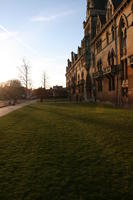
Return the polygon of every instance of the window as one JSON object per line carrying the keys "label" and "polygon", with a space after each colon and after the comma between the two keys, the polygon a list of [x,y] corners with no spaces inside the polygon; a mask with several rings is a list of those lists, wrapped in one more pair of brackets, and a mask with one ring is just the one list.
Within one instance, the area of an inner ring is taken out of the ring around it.
{"label": "window", "polygon": [[101,24],[99,16],[97,20],[96,32],[99,33],[101,28]]}
{"label": "window", "polygon": [[102,84],[102,80],[98,80],[98,92],[102,92],[103,88]]}
{"label": "window", "polygon": [[109,91],[111,91],[111,78],[108,79],[109,83]]}
{"label": "window", "polygon": [[102,49],[102,40],[101,39],[97,41],[96,45],[97,53],[99,53]]}
{"label": "window", "polygon": [[110,17],[109,13],[109,9],[107,9],[107,19],[108,21]]}
{"label": "window", "polygon": [[81,92],[80,89],[80,84],[78,87],[78,92],[80,93]]}
{"label": "window", "polygon": [[111,63],[111,55],[109,51],[108,56],[108,64],[110,67]]}
{"label": "window", "polygon": [[81,75],[83,81],[84,78],[84,73],[83,71]]}
{"label": "window", "polygon": [[100,60],[102,59],[98,60],[97,65],[98,71],[102,71],[102,60]]}
{"label": "window", "polygon": [[115,53],[113,48],[110,54],[110,51],[108,54],[108,65],[111,66],[109,65],[114,66],[115,62]]}
{"label": "window", "polygon": [[115,91],[115,78],[114,77],[110,77],[108,80],[108,83],[109,91]]}
{"label": "window", "polygon": [[115,91],[115,79],[116,78],[112,77],[112,90]]}
{"label": "window", "polygon": [[84,93],[84,83],[82,86],[82,93]]}
{"label": "window", "polygon": [[122,59],[121,64],[121,79],[123,82],[124,78],[124,61]]}
{"label": "window", "polygon": [[113,11],[112,5],[110,5],[110,19],[112,17]]}
{"label": "window", "polygon": [[132,3],[131,10],[133,13],[133,5]]}
{"label": "window", "polygon": [[107,11],[106,17],[108,21],[111,17],[112,17],[114,9],[113,10],[113,6],[108,0]]}
{"label": "window", "polygon": [[109,43],[109,31],[108,33],[107,31],[106,36],[107,46]]}
{"label": "window", "polygon": [[89,36],[87,36],[89,35],[85,36],[84,41],[85,48],[89,47]]}
{"label": "window", "polygon": [[133,26],[133,3],[131,7],[132,15],[132,21],[131,25]]}
{"label": "window", "polygon": [[111,31],[112,29],[112,42],[115,38],[115,30],[113,25]]}
{"label": "window", "polygon": [[96,54],[92,53],[92,60],[91,58],[92,62],[93,67],[95,67],[95,55]]}
{"label": "window", "polygon": [[128,77],[128,68],[127,59],[125,59],[125,78],[127,81]]}
{"label": "window", "polygon": [[111,65],[114,66],[114,62],[115,54],[114,50],[112,48],[111,55]]}
{"label": "window", "polygon": [[119,32],[120,46],[120,53],[121,57],[125,56],[127,53],[127,28],[126,19],[123,17],[121,17],[120,22],[119,28]]}
{"label": "window", "polygon": [[78,73],[78,81],[80,81],[80,75]]}

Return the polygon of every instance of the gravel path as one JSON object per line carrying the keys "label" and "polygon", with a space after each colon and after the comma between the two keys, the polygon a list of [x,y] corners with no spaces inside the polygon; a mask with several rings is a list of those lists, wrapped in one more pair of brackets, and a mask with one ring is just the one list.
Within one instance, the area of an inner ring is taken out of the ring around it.
{"label": "gravel path", "polygon": [[36,102],[36,100],[32,101],[30,101],[15,105],[16,106],[9,106],[1,108],[0,109],[0,117],[7,115],[9,113],[19,109],[23,107],[31,104]]}

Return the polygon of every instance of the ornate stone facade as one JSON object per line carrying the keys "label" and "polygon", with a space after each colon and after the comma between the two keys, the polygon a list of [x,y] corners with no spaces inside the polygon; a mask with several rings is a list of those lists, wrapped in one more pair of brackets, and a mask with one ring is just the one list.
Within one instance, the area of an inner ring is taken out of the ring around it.
{"label": "ornate stone facade", "polygon": [[68,64],[66,72],[66,82],[70,100],[93,100],[106,101],[114,103],[123,105],[128,104],[133,104],[133,46],[132,42],[133,38],[133,0],[87,0],[87,6],[86,21],[83,23],[84,27],[84,38],[81,43],[81,47],[78,48],[78,54],[72,53],[71,60],[72,61],[68,60]]}

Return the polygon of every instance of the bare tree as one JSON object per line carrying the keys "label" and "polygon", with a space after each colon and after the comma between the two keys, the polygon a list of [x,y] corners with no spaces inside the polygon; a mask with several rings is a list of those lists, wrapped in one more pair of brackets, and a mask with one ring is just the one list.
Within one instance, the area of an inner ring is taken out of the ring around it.
{"label": "bare tree", "polygon": [[43,72],[42,77],[42,86],[45,90],[47,88],[48,80],[48,78],[46,72]]}
{"label": "bare tree", "polygon": [[42,87],[38,89],[40,90],[38,90],[40,93],[40,101],[43,102],[43,101],[46,97],[46,93],[47,85],[48,81],[47,83],[48,79],[48,78],[45,71],[44,73],[43,71],[42,76],[42,81],[41,79],[42,83]]}
{"label": "bare tree", "polygon": [[30,66],[26,60],[27,59],[23,59],[22,61],[23,63],[19,68],[20,78],[21,84],[25,87],[26,91],[26,98],[28,98],[28,91],[31,83],[30,74],[31,67]]}
{"label": "bare tree", "polygon": [[14,80],[10,80],[3,84],[0,88],[0,97],[5,100],[9,100],[9,102],[12,102],[15,106],[15,102],[16,103],[18,99],[22,99],[25,92],[23,87],[22,86],[20,81],[16,79],[12,79]]}

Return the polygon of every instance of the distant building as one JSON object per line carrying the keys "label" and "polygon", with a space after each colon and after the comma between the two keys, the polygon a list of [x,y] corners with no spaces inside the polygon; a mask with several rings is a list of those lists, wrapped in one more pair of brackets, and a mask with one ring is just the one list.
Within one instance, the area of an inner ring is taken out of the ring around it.
{"label": "distant building", "polygon": [[67,93],[66,88],[64,88],[61,86],[54,86],[53,89],[53,97],[56,98],[67,98]]}
{"label": "distant building", "polygon": [[62,98],[60,99],[64,98],[67,98],[67,92],[66,88],[65,88],[61,86],[53,86],[53,88],[47,89],[46,92],[46,97],[49,98],[53,98],[57,99]]}
{"label": "distant building", "polygon": [[53,89],[52,87],[48,89],[45,89],[41,87],[42,88],[34,89],[32,93],[32,98],[39,98],[43,100],[44,99],[63,99],[68,97],[66,88],[65,88],[61,86],[53,86]]}
{"label": "distant building", "polygon": [[83,24],[84,28],[84,37],[81,43],[81,47],[78,47],[78,50],[77,54],[71,52],[71,60],[68,59],[68,65],[66,69],[66,83],[69,96],[70,100],[78,100],[95,101],[97,100],[102,101],[106,101],[118,104],[124,105],[129,104],[133,104],[133,41],[132,43],[133,35],[133,0],[87,0],[87,5],[86,20]]}

